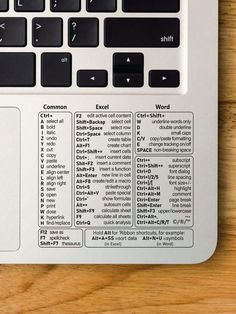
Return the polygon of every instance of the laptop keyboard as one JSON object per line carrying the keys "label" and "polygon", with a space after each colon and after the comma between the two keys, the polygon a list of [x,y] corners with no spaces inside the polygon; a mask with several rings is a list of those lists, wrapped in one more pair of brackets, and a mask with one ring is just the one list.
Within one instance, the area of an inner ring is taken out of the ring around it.
{"label": "laptop keyboard", "polygon": [[100,90],[104,93],[129,91],[155,93],[180,93],[184,80],[181,61],[182,45],[181,30],[182,24],[181,13],[181,0],[47,0],[0,0],[0,88],[8,88],[24,87],[28,91],[33,88],[39,91],[60,88],[64,91],[79,93],[89,89]]}

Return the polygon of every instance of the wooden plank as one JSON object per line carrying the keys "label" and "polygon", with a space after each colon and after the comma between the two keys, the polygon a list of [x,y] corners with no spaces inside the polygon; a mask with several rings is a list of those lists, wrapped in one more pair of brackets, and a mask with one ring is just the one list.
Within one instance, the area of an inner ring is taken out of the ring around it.
{"label": "wooden plank", "polygon": [[236,46],[236,4],[235,0],[220,0],[220,32],[219,30],[220,37],[220,54],[219,58],[220,74],[220,88],[219,97],[221,102],[225,102],[228,101],[232,102],[236,101]]}

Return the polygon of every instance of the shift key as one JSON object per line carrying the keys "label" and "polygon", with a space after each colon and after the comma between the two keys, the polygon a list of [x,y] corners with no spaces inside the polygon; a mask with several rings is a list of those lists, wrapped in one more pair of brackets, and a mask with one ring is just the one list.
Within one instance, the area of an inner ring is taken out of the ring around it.
{"label": "shift key", "polygon": [[179,47],[180,41],[180,22],[178,18],[105,18],[105,36],[104,43],[106,47],[153,47],[174,48]]}

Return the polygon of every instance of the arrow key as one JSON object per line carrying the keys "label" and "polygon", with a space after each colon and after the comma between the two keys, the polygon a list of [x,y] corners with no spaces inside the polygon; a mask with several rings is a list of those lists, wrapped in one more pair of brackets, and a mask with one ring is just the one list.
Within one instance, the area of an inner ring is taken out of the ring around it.
{"label": "arrow key", "polygon": [[141,53],[115,53],[113,56],[113,71],[116,72],[123,72],[127,73],[138,72],[143,72],[144,64],[144,55]]}
{"label": "arrow key", "polygon": [[114,73],[113,78],[113,83],[114,87],[123,88],[133,88],[138,87],[138,88],[143,86],[143,74],[141,73]]}
{"label": "arrow key", "polygon": [[150,87],[157,88],[175,88],[179,87],[180,83],[180,72],[177,70],[151,70],[149,73],[149,83]]}
{"label": "arrow key", "polygon": [[87,88],[88,87],[93,88],[102,87],[106,87],[108,84],[108,74],[106,70],[79,70],[77,73],[77,84],[79,87],[83,87]]}

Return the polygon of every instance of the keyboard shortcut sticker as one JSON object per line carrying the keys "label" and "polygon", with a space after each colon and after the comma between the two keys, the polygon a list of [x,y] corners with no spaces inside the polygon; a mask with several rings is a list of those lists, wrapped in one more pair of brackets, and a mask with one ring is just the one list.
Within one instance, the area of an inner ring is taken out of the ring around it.
{"label": "keyboard shortcut sticker", "polygon": [[192,226],[193,222],[193,157],[136,157],[136,202],[135,206],[136,210],[136,226],[154,226],[169,227],[184,226],[182,227]]}
{"label": "keyboard shortcut sticker", "polygon": [[71,226],[72,222],[72,138],[72,115],[69,113],[46,112],[39,114],[39,225],[43,227],[66,227]]}
{"label": "keyboard shortcut sticker", "polygon": [[167,155],[184,154],[193,154],[193,114],[189,112],[140,112],[136,114],[136,154],[149,154],[156,155],[163,154]]}
{"label": "keyboard shortcut sticker", "polygon": [[186,112],[98,112],[75,112],[72,119],[72,114],[67,112],[44,112],[39,114],[39,244],[41,248],[94,248],[98,247],[111,248],[188,248],[193,246],[194,198],[194,167],[193,148],[194,118],[192,113]]}
{"label": "keyboard shortcut sticker", "polygon": [[39,247],[44,248],[78,248],[82,247],[82,230],[71,229],[65,230],[56,230],[40,229],[39,232]]}
{"label": "keyboard shortcut sticker", "polygon": [[75,114],[75,225],[78,227],[88,226],[107,227],[123,227],[132,226],[132,178],[133,156],[132,129],[132,113],[100,113],[84,112]]}
{"label": "keyboard shortcut sticker", "polygon": [[85,236],[86,238],[86,246],[90,248],[144,248],[180,248],[184,247],[188,248],[193,246],[193,230],[158,230],[154,229],[150,230],[139,230],[135,229],[123,230],[100,230],[86,230]]}

